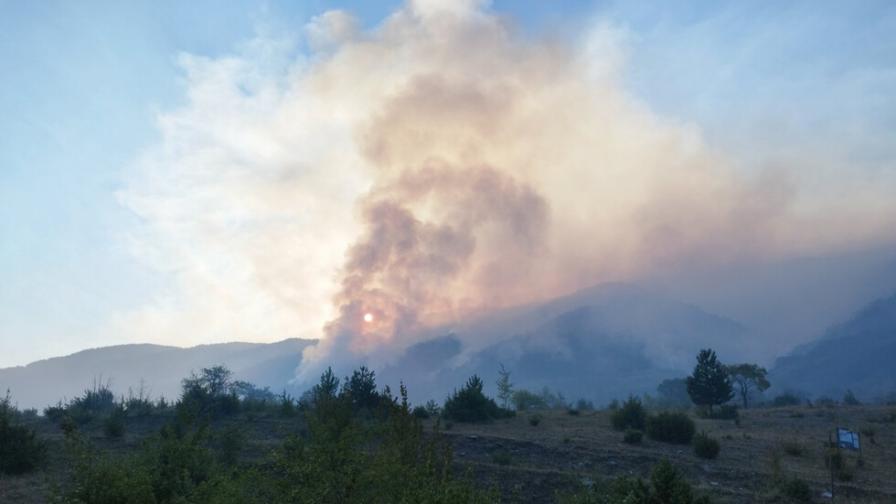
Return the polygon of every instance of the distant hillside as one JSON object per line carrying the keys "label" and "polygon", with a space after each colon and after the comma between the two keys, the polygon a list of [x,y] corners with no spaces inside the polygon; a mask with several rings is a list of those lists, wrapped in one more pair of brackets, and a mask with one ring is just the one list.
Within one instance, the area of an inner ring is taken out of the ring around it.
{"label": "distant hillside", "polygon": [[654,392],[660,380],[690,372],[699,348],[711,347],[718,350],[721,357],[740,360],[749,358],[749,331],[739,323],[704,311],[697,307],[661,297],[630,285],[612,284],[599,286],[546,302],[507,310],[453,328],[451,333],[413,346],[392,366],[383,370],[381,375],[391,383],[414,376],[411,398],[422,400],[417,391],[424,390],[440,400],[473,373],[479,374],[493,391],[500,363],[512,372],[512,379],[518,387],[540,390],[544,386],[564,392],[568,399],[586,398],[600,403],[632,393]]}
{"label": "distant hillside", "polygon": [[[381,384],[396,388],[400,380],[407,384],[413,401],[441,400],[473,374],[479,374],[492,390],[500,363],[512,372],[516,386],[540,390],[543,386],[566,393],[570,400],[583,397],[600,403],[632,393],[654,392],[660,380],[690,372],[698,349],[709,347],[716,349],[723,361],[750,360],[751,334],[742,324],[629,285],[609,283],[548,301],[502,310],[450,327],[434,329],[424,341],[409,348],[392,364],[376,370]],[[294,378],[302,350],[315,341],[293,339],[271,344],[232,343],[182,348],[146,344],[117,346],[83,351],[69,356],[45,360],[22,367],[0,369],[0,388],[9,388],[20,407],[40,407],[78,395],[96,379],[111,379],[116,394],[126,394],[129,387],[136,389],[142,380],[153,396],[178,397],[181,379],[192,371],[215,364],[226,364],[237,377],[279,392]],[[312,383],[299,384],[291,393],[299,394]],[[333,362],[339,375],[350,371]]]}
{"label": "distant hillside", "polygon": [[181,380],[195,370],[217,364],[224,364],[234,371],[236,378],[271,387],[277,393],[293,378],[303,349],[314,340],[287,339],[283,341],[268,344],[252,343],[230,343],[206,345],[186,348],[146,344],[121,345],[82,351],[68,356],[43,360],[24,366],[0,369],[0,389],[9,389],[20,407],[43,407],[64,398],[71,398],[80,394],[96,380],[111,380],[113,390],[118,394],[127,394],[128,388],[138,389],[142,380],[147,391],[155,398],[162,396],[171,399],[179,394]]}
{"label": "distant hillside", "polygon": [[874,302],[854,315],[850,320],[832,328],[817,341],[797,348],[789,355],[778,359],[772,373],[772,383],[779,389],[791,389],[812,394],[827,394],[839,399],[848,388],[861,398],[870,399],[896,391],[896,295]]}

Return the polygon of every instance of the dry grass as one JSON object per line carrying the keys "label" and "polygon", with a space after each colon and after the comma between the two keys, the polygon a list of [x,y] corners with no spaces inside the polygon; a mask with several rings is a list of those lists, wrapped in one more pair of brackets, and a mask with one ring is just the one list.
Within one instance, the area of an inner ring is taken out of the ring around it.
{"label": "dry grass", "polygon": [[[852,481],[837,483],[837,503],[896,503],[896,423],[887,420],[894,417],[894,407],[807,408],[803,406],[742,411],[740,428],[731,421],[695,419],[698,431],[704,431],[721,442],[719,458],[709,461],[697,458],[690,446],[672,445],[645,439],[638,446],[623,443],[623,433],[611,429],[609,411],[583,412],[572,416],[565,411],[541,411],[538,425],[531,425],[528,413],[489,424],[456,424],[444,434],[452,439],[457,467],[485,486],[499,486],[506,502],[554,502],[557,492],[571,491],[585,481],[624,475],[647,475],[652,465],[666,457],[682,468],[690,481],[702,491],[710,494],[717,503],[775,502],[777,494],[771,482],[777,477],[807,480],[818,503],[820,493],[829,487],[830,474],[824,464],[824,452],[829,433],[837,426],[874,430],[874,443],[866,442],[863,447],[864,466],[858,468],[856,454],[846,454],[846,463],[853,473]],[[62,433],[53,425],[41,419],[34,424],[40,435],[50,442],[50,458],[47,468],[31,475],[0,479],[0,502],[44,503],[49,486],[63,476],[68,463],[64,458]],[[226,428],[235,424],[245,431],[247,442],[245,457],[262,458],[298,427],[298,421],[264,414],[249,421],[246,417],[229,419],[215,428]],[[112,441],[104,437],[101,426],[93,426],[85,432],[99,447],[125,453],[137,446],[145,436],[157,431],[165,419],[150,417],[129,421],[124,438]],[[787,446],[801,446],[801,455],[788,454]]]}

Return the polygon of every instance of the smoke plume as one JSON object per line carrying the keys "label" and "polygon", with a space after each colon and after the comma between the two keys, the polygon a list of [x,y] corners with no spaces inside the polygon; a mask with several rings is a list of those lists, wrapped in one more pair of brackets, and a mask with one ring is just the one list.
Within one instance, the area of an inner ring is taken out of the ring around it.
{"label": "smoke plume", "polygon": [[[386,363],[430,326],[448,325],[474,314],[554,296],[605,281],[636,280],[663,270],[752,259],[777,258],[874,240],[892,221],[892,206],[845,209],[827,204],[800,187],[800,167],[745,169],[706,143],[696,125],[659,116],[625,90],[620,77],[625,56],[612,31],[602,26],[574,41],[525,37],[478,1],[414,0],[366,32],[347,12],[327,12],[306,27],[309,55],[298,59],[276,42],[258,40],[246,47],[244,56],[219,60],[185,59],[191,90],[190,105],[162,118],[164,147],[146,154],[122,200],[148,221],[147,237],[134,237],[138,250],[174,273],[180,286],[169,300],[135,315],[140,326],[155,330],[186,325],[213,330],[223,340],[295,335],[324,338],[305,353],[301,372],[308,376],[334,361]],[[874,188],[846,185],[851,194],[873,194]],[[170,251],[142,245],[149,241],[169,243]]]}

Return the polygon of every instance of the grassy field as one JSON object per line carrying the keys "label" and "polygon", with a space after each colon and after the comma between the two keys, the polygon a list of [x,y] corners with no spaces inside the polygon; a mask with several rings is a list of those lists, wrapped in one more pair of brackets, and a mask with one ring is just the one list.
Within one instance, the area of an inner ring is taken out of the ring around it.
{"label": "grassy field", "polygon": [[[771,482],[777,477],[800,478],[810,485],[815,503],[831,501],[820,495],[830,488],[830,472],[825,465],[827,435],[838,425],[864,432],[861,465],[857,453],[843,451],[845,468],[836,480],[836,502],[875,503],[896,503],[896,407],[846,406],[800,407],[743,410],[739,424],[729,420],[695,419],[698,431],[704,431],[721,442],[721,452],[716,460],[698,459],[690,445],[674,445],[653,441],[646,437],[637,445],[624,444],[622,433],[611,429],[609,411],[580,412],[575,416],[565,411],[540,411],[538,424],[533,426],[528,413],[486,424],[445,424],[443,432],[451,440],[457,470],[484,486],[499,488],[503,502],[555,502],[559,496],[606,478],[626,475],[647,476],[652,466],[666,457],[682,469],[691,483],[702,492],[722,503],[785,502]],[[58,426],[41,418],[30,421],[42,438],[48,440],[50,457],[45,468],[29,475],[0,478],[0,503],[48,503],[47,496],[53,485],[62,480],[71,464],[65,454],[63,435]],[[288,435],[303,430],[299,419],[281,418],[271,411],[253,414],[243,413],[217,422],[213,427],[224,436],[238,432],[245,440],[240,456],[246,462],[261,460]],[[122,453],[135,449],[148,434],[156,432],[167,419],[162,414],[129,420],[124,438],[107,440],[100,426],[91,424],[81,430],[99,449]]]}

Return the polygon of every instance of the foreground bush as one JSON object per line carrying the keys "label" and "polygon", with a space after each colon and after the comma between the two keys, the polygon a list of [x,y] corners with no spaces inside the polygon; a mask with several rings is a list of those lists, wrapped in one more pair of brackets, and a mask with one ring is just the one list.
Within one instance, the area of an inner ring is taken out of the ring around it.
{"label": "foreground bush", "polygon": [[37,438],[35,431],[25,426],[16,424],[17,411],[12,405],[8,392],[6,397],[0,400],[0,474],[23,474],[34,470],[42,464],[46,457],[47,449],[45,444]]}
{"label": "foreground bush", "polygon": [[684,478],[681,472],[667,460],[663,460],[653,468],[649,482],[645,482],[641,478],[621,477],[607,483],[597,484],[589,489],[573,495],[562,498],[560,502],[564,504],[709,504],[709,497],[696,495],[692,487]]}
{"label": "foreground bush", "polygon": [[483,384],[480,378],[474,374],[459,391],[455,391],[446,401],[443,408],[443,416],[448,419],[460,422],[484,422],[513,416],[513,412],[499,407],[494,400],[485,396],[482,390]]}
{"label": "foreground bush", "polygon": [[626,429],[624,436],[623,441],[628,444],[640,444],[642,440],[642,431],[633,429]]}
{"label": "foreground bush", "polygon": [[639,398],[630,395],[629,399],[624,402],[620,408],[614,410],[611,417],[611,422],[614,429],[621,431],[629,428],[639,430],[644,430],[647,414]]}
{"label": "foreground bush", "polygon": [[131,457],[110,456],[97,452],[75,434],[68,439],[75,463],[69,479],[52,497],[51,501],[64,504],[172,503],[187,504],[247,504],[309,502],[327,504],[389,502],[475,503],[495,502],[495,497],[453,476],[450,448],[440,435],[425,436],[420,422],[410,411],[404,386],[398,399],[385,391],[381,392],[376,414],[371,416],[356,410],[357,395],[353,396],[345,389],[337,394],[338,383],[329,371],[329,378],[316,388],[314,400],[304,410],[304,434],[291,437],[267,458],[254,464],[240,463],[241,443],[227,440],[237,437],[230,430],[215,434],[208,429],[204,415],[192,415],[189,409],[180,409],[176,418],[150,439]]}
{"label": "foreground bush", "polygon": [[718,455],[720,451],[720,445],[719,441],[711,437],[704,432],[702,432],[694,436],[693,443],[695,454],[699,457],[707,459],[715,459]]}
{"label": "foreground bush", "polygon": [[647,434],[653,440],[677,444],[687,444],[691,442],[695,432],[695,424],[686,414],[674,412],[664,412],[655,416],[649,417],[646,422]]}

